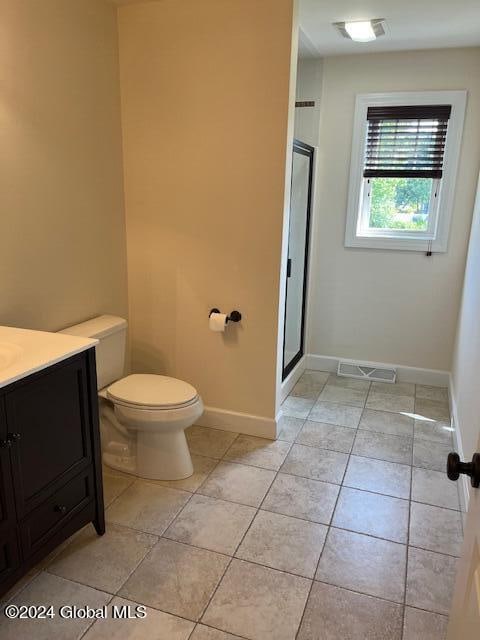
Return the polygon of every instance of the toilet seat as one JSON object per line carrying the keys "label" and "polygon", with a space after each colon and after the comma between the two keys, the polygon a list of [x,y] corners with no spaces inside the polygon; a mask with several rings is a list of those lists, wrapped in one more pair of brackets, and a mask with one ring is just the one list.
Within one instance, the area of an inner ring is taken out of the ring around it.
{"label": "toilet seat", "polygon": [[183,381],[170,377],[153,374],[132,374],[115,382],[107,388],[106,395],[114,404],[137,410],[159,411],[181,409],[197,403],[199,399],[196,389],[191,385]]}

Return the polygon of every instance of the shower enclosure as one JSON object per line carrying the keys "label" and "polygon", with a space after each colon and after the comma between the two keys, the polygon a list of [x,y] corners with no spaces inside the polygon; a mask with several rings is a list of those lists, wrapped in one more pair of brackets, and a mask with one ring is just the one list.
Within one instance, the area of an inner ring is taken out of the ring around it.
{"label": "shower enclosure", "polygon": [[303,356],[304,352],[304,340],[309,241],[314,149],[309,145],[298,140],[294,140],[293,152],[289,234],[285,308],[285,319],[283,361],[283,380],[290,373]]}

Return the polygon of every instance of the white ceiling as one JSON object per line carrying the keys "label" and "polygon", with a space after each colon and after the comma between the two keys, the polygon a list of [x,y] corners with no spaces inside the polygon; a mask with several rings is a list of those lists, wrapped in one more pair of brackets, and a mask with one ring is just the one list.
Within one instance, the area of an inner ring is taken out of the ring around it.
{"label": "white ceiling", "polygon": [[[471,46],[480,46],[480,0],[300,0],[300,24],[301,30],[299,46],[299,57],[313,57],[357,53]],[[386,18],[386,34],[373,42],[365,43],[356,43],[342,37],[332,25],[333,22],[374,19],[372,18]]]}

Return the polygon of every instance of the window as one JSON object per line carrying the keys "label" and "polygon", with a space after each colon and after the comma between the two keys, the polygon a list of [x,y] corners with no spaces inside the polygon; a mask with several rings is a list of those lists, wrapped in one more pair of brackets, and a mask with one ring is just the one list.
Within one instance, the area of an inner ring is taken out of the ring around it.
{"label": "window", "polygon": [[345,246],[417,250],[446,251],[453,199],[454,183],[460,148],[466,97],[463,91],[445,92],[401,93],[362,95],[357,97],[352,152],[350,184]]}

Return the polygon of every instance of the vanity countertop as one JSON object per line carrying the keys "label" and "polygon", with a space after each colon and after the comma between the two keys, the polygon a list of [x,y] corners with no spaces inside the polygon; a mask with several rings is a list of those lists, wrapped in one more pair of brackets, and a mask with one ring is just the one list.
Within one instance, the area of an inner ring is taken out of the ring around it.
{"label": "vanity countertop", "polygon": [[98,340],[58,333],[32,330],[4,326],[0,326],[0,389],[33,373],[37,372],[76,354],[86,350],[96,345]]}

